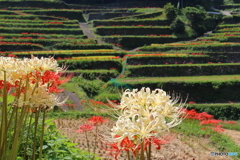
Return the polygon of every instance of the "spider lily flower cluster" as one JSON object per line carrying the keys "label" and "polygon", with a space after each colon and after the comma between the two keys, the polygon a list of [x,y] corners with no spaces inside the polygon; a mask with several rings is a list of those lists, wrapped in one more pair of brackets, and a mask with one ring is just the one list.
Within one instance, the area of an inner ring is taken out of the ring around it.
{"label": "spider lily flower cluster", "polygon": [[[85,124],[80,126],[78,131],[77,129],[75,132],[81,133],[85,133],[85,137],[87,142],[88,151],[90,154],[90,148],[88,136],[88,132],[93,130],[94,129],[95,129],[94,138],[94,143],[95,145],[93,147],[93,153],[95,154],[96,149],[97,145],[98,135],[99,134],[98,127],[102,125],[108,121],[108,119],[106,119],[100,116],[92,116],[88,121],[89,124]],[[91,158],[94,159],[94,156]]]}
{"label": "spider lily flower cluster", "polygon": [[[4,159],[15,160],[17,156],[20,145],[22,139],[26,138],[26,141],[28,141],[28,136],[24,137],[22,133],[27,130],[29,131],[28,127],[34,126],[35,133],[26,133],[29,134],[36,134],[37,129],[37,124],[39,123],[39,119],[42,119],[42,129],[43,131],[44,123],[44,118],[46,110],[50,109],[55,106],[59,106],[65,102],[65,99],[61,102],[57,94],[63,90],[58,89],[58,86],[70,79],[70,77],[63,80],[60,79],[60,72],[64,72],[65,68],[58,67],[57,61],[52,58],[39,58],[32,56],[31,59],[27,58],[21,59],[17,59],[13,57],[0,57],[0,95],[2,103],[0,109],[0,113],[1,117],[0,122],[0,159]],[[37,140],[33,139],[32,155],[33,153],[32,159],[37,158],[34,156],[36,149]],[[14,100],[11,103],[7,101],[9,96],[13,97]],[[42,150],[40,146],[39,160],[41,158],[41,154]],[[23,159],[28,159],[25,152]],[[42,145],[43,138],[41,139],[40,145]],[[29,117],[34,119],[29,121]],[[36,124],[36,125],[30,124],[30,122]],[[40,113],[44,113],[42,117]],[[44,132],[42,131],[42,135]]]}
{"label": "spider lily flower cluster", "polygon": [[[128,152],[131,150],[136,158],[141,160],[145,159],[151,160],[151,144],[156,145],[158,149],[160,149],[159,144],[164,144],[168,141],[159,139],[163,132],[169,131],[169,129],[176,126],[181,123],[185,116],[183,116],[184,112],[182,109],[185,103],[181,103],[177,104],[181,97],[173,95],[172,98],[164,91],[161,89],[156,89],[152,91],[148,88],[143,88],[139,91],[136,89],[131,90],[127,89],[123,94],[121,100],[120,105],[116,105],[110,101],[109,102],[115,109],[120,110],[120,113],[117,121],[115,125],[111,130],[111,135],[104,138],[109,142],[111,142],[117,152],[115,156],[116,160],[120,150],[124,150]],[[132,146],[131,149],[122,144],[127,141]],[[131,158],[128,156],[129,160]]]}
{"label": "spider lily flower cluster", "polygon": [[57,97],[54,93],[59,92],[62,91],[56,88],[65,81],[60,80],[60,75],[56,73],[64,71],[63,68],[58,67],[57,61],[52,58],[42,58],[40,59],[36,57],[32,57],[31,59],[26,58],[22,59],[18,59],[10,57],[0,57],[0,88],[3,89],[4,87],[4,83],[6,83],[6,91],[12,93],[10,94],[15,95],[14,105],[21,107],[24,105],[29,105],[32,107],[44,106],[45,107],[51,107],[60,104]]}

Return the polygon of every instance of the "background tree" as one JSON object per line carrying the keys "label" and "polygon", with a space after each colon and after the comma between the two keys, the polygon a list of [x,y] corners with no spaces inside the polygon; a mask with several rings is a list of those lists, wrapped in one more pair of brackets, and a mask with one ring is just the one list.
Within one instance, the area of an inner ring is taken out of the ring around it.
{"label": "background tree", "polygon": [[163,8],[167,19],[170,21],[172,21],[176,18],[177,14],[177,8],[173,5],[171,3],[167,3],[164,7],[165,8]]}
{"label": "background tree", "polygon": [[182,19],[181,21],[179,17],[178,17],[171,23],[170,28],[174,33],[183,33],[185,29],[185,24],[186,23],[182,22]]}

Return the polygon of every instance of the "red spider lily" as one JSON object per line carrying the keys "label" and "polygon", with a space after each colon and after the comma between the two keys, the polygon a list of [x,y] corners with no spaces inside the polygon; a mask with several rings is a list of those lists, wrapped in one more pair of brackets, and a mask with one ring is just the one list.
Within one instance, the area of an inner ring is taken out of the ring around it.
{"label": "red spider lily", "polygon": [[195,104],[195,101],[190,101],[187,103],[191,104]]}
{"label": "red spider lily", "polygon": [[[105,150],[110,151],[110,155],[114,157],[115,160],[118,160],[118,155],[119,157],[120,152],[124,150],[125,151],[130,151],[134,153],[134,155],[136,154],[135,149],[137,149],[137,145],[133,143],[133,141],[128,139],[128,137],[125,137],[120,143],[118,146],[118,144],[119,143],[110,143],[102,142],[104,143],[110,147],[110,149],[108,148]],[[114,137],[117,138],[121,136],[117,135]],[[119,148],[119,145],[121,145],[120,146]]]}
{"label": "red spider lily", "polygon": [[202,120],[208,120],[213,118],[213,116],[209,114],[205,113],[207,112],[203,112],[201,113],[200,113],[197,115],[197,119],[201,121]]}
{"label": "red spider lily", "polygon": [[115,160],[118,160],[118,157],[121,151],[118,147],[117,144],[118,143],[104,143],[107,145],[112,149],[106,149],[105,147],[105,150],[110,151],[110,156],[113,156]]}
{"label": "red spider lily", "polygon": [[54,92],[56,93],[59,92],[63,91],[57,88],[58,86],[67,82],[72,78],[72,75],[70,75],[64,79],[61,80],[60,77],[61,79],[61,73],[57,74],[53,72],[49,71],[46,71],[42,77],[41,75],[41,80],[42,84],[49,83],[49,92]]}
{"label": "red spider lily", "polygon": [[172,35],[163,34],[158,35],[161,36],[170,36]]}
{"label": "red spider lily", "polygon": [[237,122],[233,121],[225,121],[222,123],[231,124],[237,124]]}
{"label": "red spider lily", "polygon": [[222,127],[222,125],[218,125],[214,127],[216,128],[212,129],[217,132],[220,132],[225,131]]}
{"label": "red spider lily", "polygon": [[[137,147],[136,146],[133,142],[133,141],[128,139],[128,137],[126,137],[120,142],[120,146],[123,150],[128,151],[132,150],[133,152],[133,148]],[[117,139],[119,136],[116,136]]]}
{"label": "red spider lily", "polygon": [[8,54],[8,57],[18,57],[16,55],[12,54]]}
{"label": "red spider lily", "polygon": [[[15,87],[15,85],[10,84],[12,83],[6,82],[6,92],[7,92],[13,87]],[[0,89],[1,91],[4,87],[4,80],[0,80]],[[0,96],[2,96],[2,93],[0,93]]]}
{"label": "red spider lily", "polygon": [[28,107],[27,112],[32,113],[34,113],[38,110],[35,108],[29,108]]}
{"label": "red spider lily", "polygon": [[[11,44],[16,45],[29,45],[38,46],[42,46],[44,45],[33,43],[27,43],[13,42],[0,42],[0,45],[6,44],[9,45],[13,45]],[[16,37],[11,37],[14,38]]]}
{"label": "red spider lily", "polygon": [[194,109],[190,110],[182,109],[186,112],[187,116],[186,118],[193,119],[202,120],[206,120],[211,119],[214,117],[212,115],[205,113],[207,112],[197,113]]}
{"label": "red spider lily", "polygon": [[57,92],[62,92],[63,90],[58,88],[58,86],[67,82],[72,78],[72,75],[67,76],[65,79],[60,79],[62,74],[60,73],[57,74],[57,73],[49,71],[45,71],[43,75],[42,76],[40,72],[36,71],[35,73],[30,73],[28,76],[29,79],[32,84],[36,83],[36,79],[40,79],[40,85],[44,85],[46,82],[48,85],[48,91],[50,92],[59,93]]}
{"label": "red spider lily", "polygon": [[104,117],[98,116],[95,116],[91,117],[88,121],[89,123],[95,126],[98,126],[103,124],[108,121],[107,120],[107,119],[102,118]]}
{"label": "red spider lily", "polygon": [[[121,151],[131,151],[135,157],[136,157],[139,152],[141,149],[141,144],[136,144],[135,145],[134,140],[131,140],[127,137],[126,137],[119,143],[106,143],[112,148],[110,149],[106,149],[111,152],[110,153],[111,156],[114,156],[115,160],[117,160],[119,155]],[[150,138],[144,139],[144,150],[147,150],[149,146],[150,142],[153,145],[155,145],[157,150],[160,150],[162,145],[169,143],[170,143],[170,139],[172,139],[172,136],[168,136],[163,139],[160,139],[156,137],[152,137]],[[121,137],[117,135],[115,138]]]}
{"label": "red spider lily", "polygon": [[82,125],[78,128],[80,129],[75,131],[75,132],[82,133],[93,130],[95,127],[87,124],[83,124],[85,125]]}
{"label": "red spider lily", "polygon": [[97,101],[90,99],[89,102],[93,105],[104,105],[106,104],[100,101]]}
{"label": "red spider lily", "polygon": [[[213,125],[214,129],[213,127],[212,130],[218,132],[224,131],[224,130],[221,125],[218,124],[221,123],[226,123],[228,122],[222,122],[224,121],[220,120],[213,119],[213,116],[209,114],[205,113],[207,112],[197,113],[194,109],[190,110],[185,110],[187,109],[183,110],[186,112],[187,116],[186,118],[192,119],[196,119],[201,121],[200,124],[200,125],[204,125],[209,124]],[[236,124],[235,122],[231,121],[229,123]],[[202,130],[204,130],[207,128],[202,128]]]}
{"label": "red spider lily", "polygon": [[223,121],[219,120],[211,119],[209,120],[203,120],[199,123],[202,125],[207,124],[211,124],[215,125]]}
{"label": "red spider lily", "polygon": [[169,141],[172,141],[172,136],[168,136],[163,139],[161,141],[159,138],[155,137],[151,138],[150,140],[153,145],[156,145],[156,149],[159,150],[161,149],[161,145],[163,145],[171,142]]}
{"label": "red spider lily", "polygon": [[17,39],[32,39],[32,37],[20,37]]}
{"label": "red spider lily", "polygon": [[125,76],[121,74],[120,73],[119,77],[122,78]]}
{"label": "red spider lily", "polygon": [[59,57],[57,58],[55,59],[57,60],[61,60],[63,59]]}
{"label": "red spider lily", "polygon": [[55,86],[50,87],[48,88],[48,92],[53,93],[58,93],[64,91],[64,89],[60,89]]}

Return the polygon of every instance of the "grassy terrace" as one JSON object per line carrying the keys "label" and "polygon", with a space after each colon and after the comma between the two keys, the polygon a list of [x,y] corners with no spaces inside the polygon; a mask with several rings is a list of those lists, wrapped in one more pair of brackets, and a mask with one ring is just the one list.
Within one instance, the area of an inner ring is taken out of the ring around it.
{"label": "grassy terrace", "polygon": [[9,23],[11,22],[16,23],[40,23],[44,24],[48,23],[52,24],[51,23],[55,24],[54,23],[72,24],[75,24],[79,22],[76,20],[59,20],[55,19],[51,20],[40,20],[34,19],[36,20],[29,20],[27,19],[23,20],[25,19],[20,20],[12,19],[5,19],[1,21]]}
{"label": "grassy terrace", "polygon": [[[115,53],[120,53],[112,49],[99,49],[97,50],[59,50],[53,51],[55,50],[43,51],[39,51],[23,52],[12,52],[10,53],[21,55],[21,54],[23,55],[31,53],[32,54],[59,54],[80,54],[84,56],[84,55],[86,56],[88,54],[103,54],[110,53],[108,54]],[[123,52],[119,52],[121,53]]]}
{"label": "grassy terrace", "polygon": [[37,15],[0,15],[0,19],[3,20],[8,19],[12,19],[21,20],[19,19],[24,20],[33,20],[37,19],[46,20],[57,20],[55,19],[62,20],[66,20],[66,18],[59,17],[55,17],[42,15],[43,16]]}
{"label": "grassy terrace", "polygon": [[1,33],[1,37],[4,37],[5,39],[22,38],[28,37],[37,38],[45,38],[47,39],[56,38],[73,39],[83,39],[88,37],[85,35],[80,35],[64,34],[55,34],[35,33],[27,32],[23,32],[19,34],[9,33]]}
{"label": "grassy terrace", "polygon": [[31,27],[35,28],[33,27],[38,28],[79,28],[79,24],[62,24],[46,23],[48,22],[44,23],[18,23],[12,22],[8,23],[4,22],[2,23],[0,23],[0,26],[5,27]]}
{"label": "grassy terrace", "polygon": [[118,81],[123,82],[125,82],[129,84],[133,83],[137,81],[139,82],[137,83],[144,83],[148,81],[155,82],[190,82],[202,81],[207,82],[221,82],[236,81],[240,81],[240,75],[217,75],[219,76],[213,75],[215,76],[190,76],[180,77],[182,76],[176,77],[153,77],[155,78],[146,77],[128,78],[119,78]]}
{"label": "grassy terrace", "polygon": [[170,36],[172,35],[168,35],[172,33],[172,31],[170,31],[169,26],[102,26],[104,27],[99,27],[95,28],[95,33],[101,35],[128,35],[126,36],[133,35],[137,35],[135,36],[144,35],[161,35],[159,34]]}
{"label": "grassy terrace", "polygon": [[120,20],[94,20],[93,22],[93,26],[95,27],[103,25],[104,26],[125,26],[142,25],[149,25],[153,26],[158,25],[169,25],[169,21],[168,21],[165,19],[155,18],[157,19],[142,19],[142,20],[140,19],[136,20],[132,19],[134,20],[129,19],[128,21],[128,19]]}

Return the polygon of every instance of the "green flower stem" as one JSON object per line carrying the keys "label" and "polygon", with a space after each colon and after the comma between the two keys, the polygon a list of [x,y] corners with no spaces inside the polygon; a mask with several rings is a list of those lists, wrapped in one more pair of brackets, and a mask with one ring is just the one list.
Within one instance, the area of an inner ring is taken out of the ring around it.
{"label": "green flower stem", "polygon": [[24,154],[23,159],[27,158],[26,157],[26,151],[27,153],[26,149],[27,150],[28,141],[30,133],[30,130],[32,122],[33,117],[33,115],[34,117],[33,112],[30,117],[29,126],[28,124],[27,134],[26,141],[24,149]]}
{"label": "green flower stem", "polygon": [[150,137],[149,142],[148,149],[146,149],[147,156],[147,160],[151,160],[151,139]]}
{"label": "green flower stem", "polygon": [[140,159],[140,160],[144,160],[144,141],[142,141],[141,146]]}
{"label": "green flower stem", "polygon": [[95,143],[93,151],[95,155],[95,153],[97,144],[97,139],[98,129],[98,125],[96,125],[96,130],[94,143]]}
{"label": "green flower stem", "polygon": [[14,133],[14,135],[12,145],[10,152],[10,156],[8,160],[16,160],[17,155],[20,144],[22,139],[24,129],[23,131],[23,129],[26,124],[28,113],[27,110],[28,112],[28,106],[27,106],[20,108],[21,112],[18,118],[18,122],[17,120],[15,127],[16,133]]}
{"label": "green flower stem", "polygon": [[42,125],[41,136],[40,143],[40,147],[39,160],[43,159],[42,158],[42,151],[43,145],[44,131],[45,128],[44,127],[45,123],[46,109],[43,109],[43,114]]}
{"label": "green flower stem", "polygon": [[128,160],[132,160],[130,158],[130,153],[128,149],[127,154]]}
{"label": "green flower stem", "polygon": [[32,156],[32,160],[35,160],[36,144],[36,139],[37,131],[39,116],[40,111],[39,107],[36,111],[35,116],[35,118],[34,125],[35,123],[34,128],[34,135],[33,133],[34,137],[33,140],[33,144],[32,148],[33,148]]}
{"label": "green flower stem", "polygon": [[139,158],[139,152],[138,154],[139,150],[137,148],[136,150],[136,160],[140,159]]}
{"label": "green flower stem", "polygon": [[85,132],[84,130],[87,142],[88,152],[90,155],[90,147],[88,137],[86,130]]}
{"label": "green flower stem", "polygon": [[7,130],[8,132],[7,127],[7,92],[6,75],[6,71],[2,71],[4,72],[4,83],[3,94],[2,111],[1,125],[0,140],[0,155],[6,158],[7,154],[6,156],[7,152],[6,154],[7,148]]}

